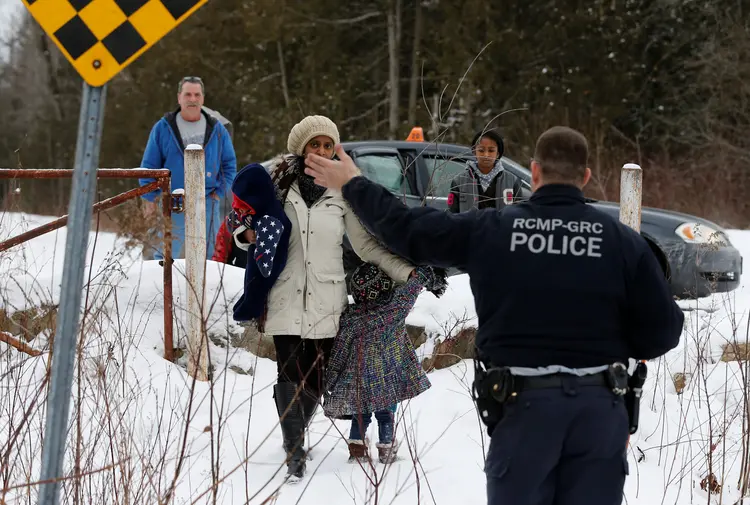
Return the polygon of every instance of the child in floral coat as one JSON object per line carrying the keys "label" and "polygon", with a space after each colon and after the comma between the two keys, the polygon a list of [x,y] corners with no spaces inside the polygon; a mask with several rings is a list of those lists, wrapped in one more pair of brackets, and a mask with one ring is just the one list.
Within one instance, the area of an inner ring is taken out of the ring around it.
{"label": "child in floral coat", "polygon": [[334,343],[326,374],[326,390],[323,408],[328,418],[352,420],[349,438],[350,461],[369,459],[369,444],[365,435],[370,424],[373,412],[378,423],[378,452],[381,463],[391,463],[396,457],[397,445],[394,435],[394,419],[398,403],[419,395],[430,387],[429,381],[417,358],[406,332],[405,321],[424,287],[440,297],[446,289],[446,275],[444,270],[418,266],[415,275],[404,284],[398,285],[375,265],[364,263],[353,272],[350,281],[350,291],[356,303],[347,307],[340,319],[340,329]]}

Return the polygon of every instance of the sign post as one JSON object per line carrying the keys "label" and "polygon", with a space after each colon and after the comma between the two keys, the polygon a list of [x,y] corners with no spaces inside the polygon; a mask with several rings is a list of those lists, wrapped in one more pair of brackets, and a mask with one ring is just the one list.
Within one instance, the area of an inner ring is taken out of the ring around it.
{"label": "sign post", "polygon": [[41,505],[57,505],[59,498],[59,479],[65,475],[63,466],[76,348],[76,338],[79,328],[83,281],[99,157],[107,83],[121,71],[202,6],[208,0],[22,0],[30,13],[84,80],[69,213],[57,326],[53,348],[50,386],[42,458],[40,500]]}
{"label": "sign post", "polygon": [[102,132],[106,87],[92,87],[84,82],[78,133],[71,199],[69,204],[68,221],[58,319],[52,354],[53,360],[42,458],[40,504],[58,504],[58,484],[53,480],[64,474],[61,468],[64,453],[76,348],[76,341],[89,234],[92,215],[101,136]]}

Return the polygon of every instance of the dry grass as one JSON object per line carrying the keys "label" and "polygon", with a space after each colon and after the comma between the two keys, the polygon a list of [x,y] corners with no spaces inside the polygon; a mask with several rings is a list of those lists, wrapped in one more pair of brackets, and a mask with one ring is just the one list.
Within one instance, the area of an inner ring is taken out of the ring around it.
{"label": "dry grass", "polygon": [[422,365],[425,371],[447,368],[457,364],[463,360],[472,358],[474,355],[474,347],[476,328],[472,327],[460,329],[455,335],[448,334],[447,337],[436,345],[431,356],[424,359]]}
{"label": "dry grass", "polygon": [[723,346],[723,352],[721,357],[721,361],[726,362],[746,362],[750,361],[750,344],[739,342],[731,342],[733,343],[728,343]]}
{"label": "dry grass", "polygon": [[43,305],[43,306],[24,309],[11,312],[7,308],[0,307],[0,330],[21,337],[27,342],[31,342],[41,333],[45,334],[49,339],[53,336],[55,331],[57,318],[57,307],[53,305]]}

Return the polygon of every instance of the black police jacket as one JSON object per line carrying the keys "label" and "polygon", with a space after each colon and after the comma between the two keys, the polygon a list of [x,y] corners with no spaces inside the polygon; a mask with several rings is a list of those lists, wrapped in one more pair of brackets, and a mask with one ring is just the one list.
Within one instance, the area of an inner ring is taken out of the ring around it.
{"label": "black police jacket", "polygon": [[574,367],[600,366],[629,358],[650,359],[660,356],[678,344],[684,321],[683,313],[672,297],[668,284],[655,257],[647,243],[637,232],[586,203],[582,191],[573,186],[555,184],[542,186],[527,201],[499,210],[487,209],[454,214],[427,207],[409,208],[383,187],[363,177],[355,177],[342,188],[342,194],[365,226],[395,253],[416,264],[458,268],[468,273],[478,316],[476,345],[480,355],[495,365],[533,367],[555,365]]}

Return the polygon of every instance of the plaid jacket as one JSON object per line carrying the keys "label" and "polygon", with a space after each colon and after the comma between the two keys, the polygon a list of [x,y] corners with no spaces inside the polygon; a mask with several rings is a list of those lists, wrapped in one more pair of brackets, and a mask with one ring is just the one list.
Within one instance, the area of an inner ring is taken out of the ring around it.
{"label": "plaid jacket", "polygon": [[415,303],[423,287],[430,284],[432,270],[419,267],[417,276],[394,288],[393,298],[387,303],[375,305],[365,303],[349,305],[341,317],[339,332],[335,340],[326,372],[326,388],[323,406],[325,415],[331,418],[348,419],[359,413],[370,413],[419,395],[430,387],[430,382],[420,364],[406,332],[405,320]]}

